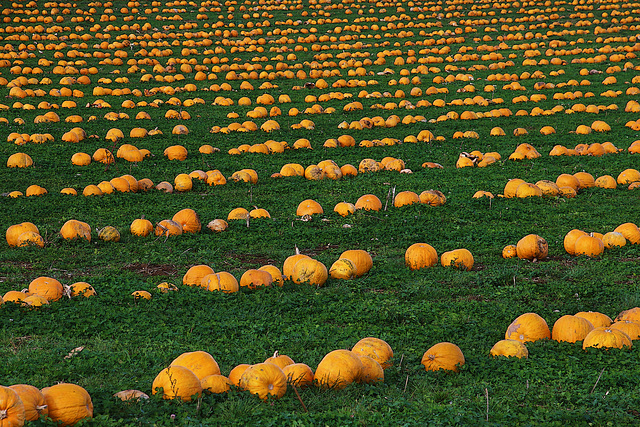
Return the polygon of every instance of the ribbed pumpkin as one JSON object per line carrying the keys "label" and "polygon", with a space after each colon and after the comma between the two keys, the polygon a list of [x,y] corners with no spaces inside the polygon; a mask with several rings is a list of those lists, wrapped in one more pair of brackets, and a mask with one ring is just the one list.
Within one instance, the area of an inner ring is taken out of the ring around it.
{"label": "ribbed pumpkin", "polygon": [[504,339],[496,342],[490,351],[490,354],[495,357],[498,356],[524,358],[528,358],[528,350],[525,345],[521,341],[509,339]]}
{"label": "ribbed pumpkin", "polygon": [[180,355],[171,362],[170,366],[182,366],[192,371],[198,378],[200,380],[207,376],[220,374],[220,370],[218,364],[210,354],[204,351],[193,351],[191,352],[186,352]]}
{"label": "ribbed pumpkin", "polygon": [[441,342],[428,349],[423,355],[421,360],[421,364],[424,365],[426,371],[437,371],[441,369],[455,371],[457,372],[459,369],[458,365],[464,365],[465,359],[461,349],[455,344],[448,342]]}
{"label": "ribbed pumpkin", "polygon": [[529,234],[518,241],[516,248],[518,258],[532,260],[541,260],[546,258],[548,254],[548,245],[545,239],[535,234]]}
{"label": "ribbed pumpkin", "polygon": [[381,339],[373,337],[367,337],[358,341],[354,346],[351,351],[355,353],[368,356],[377,361],[384,370],[392,366],[391,360],[393,357],[393,351],[391,347],[388,343]]}
{"label": "ribbed pumpkin", "polygon": [[363,366],[356,354],[348,350],[339,349],[330,352],[322,359],[317,368],[314,377],[320,387],[342,389],[348,385],[358,380],[362,374]]}
{"label": "ribbed pumpkin", "polygon": [[502,253],[502,257],[506,259],[511,258],[517,257],[517,246],[515,245],[508,245],[503,248]]}
{"label": "ribbed pumpkin", "polygon": [[259,363],[250,367],[244,371],[240,380],[240,387],[248,391],[252,394],[257,394],[260,399],[265,400],[270,396],[277,399],[281,398],[286,393],[287,385],[287,378],[281,368],[276,365],[269,363]]}
{"label": "ribbed pumpkin", "polygon": [[241,287],[246,287],[250,289],[255,289],[259,287],[269,286],[273,283],[273,278],[269,272],[263,270],[253,269],[249,269],[243,273],[239,283]]}
{"label": "ribbed pumpkin", "polygon": [[469,250],[462,248],[442,253],[440,260],[443,267],[453,267],[465,270],[471,270],[474,264],[474,260],[473,256]]}
{"label": "ribbed pumpkin", "polygon": [[98,234],[99,239],[104,241],[111,242],[118,242],[120,239],[120,234],[118,230],[114,227],[112,226],[106,226],[99,231]]}
{"label": "ribbed pumpkin", "polygon": [[194,395],[200,396],[202,392],[201,380],[190,369],[180,366],[170,366],[163,370],[157,375],[152,384],[152,393],[156,395],[158,387],[163,389],[163,399],[181,399],[185,401],[190,401]]}
{"label": "ribbed pumpkin", "polygon": [[620,349],[626,346],[627,347],[632,348],[632,342],[629,336],[621,330],[610,327],[602,327],[593,329],[583,340],[583,350],[589,347],[604,348],[616,348]]}
{"label": "ribbed pumpkin", "polygon": [[[18,384],[9,386],[9,387],[17,393],[24,406],[25,416],[25,421],[31,421],[38,420],[42,415],[46,416],[48,413],[48,409],[43,393],[37,388],[27,384]],[[3,419],[0,415],[0,421]],[[1,421],[0,425],[3,425]]]}
{"label": "ribbed pumpkin", "polygon": [[575,316],[584,318],[592,324],[594,328],[610,326],[613,322],[611,318],[605,314],[598,312],[589,311],[587,312],[579,312],[575,314]]}
{"label": "ribbed pumpkin", "polygon": [[563,341],[573,343],[584,340],[585,336],[595,327],[586,319],[581,317],[569,315],[564,315],[555,322],[552,329],[552,339],[556,341]]}
{"label": "ribbed pumpkin", "polygon": [[149,220],[142,218],[138,218],[140,219],[135,219],[132,223],[130,227],[130,233],[136,236],[144,237],[148,236],[153,230],[153,224]]}
{"label": "ribbed pumpkin", "polygon": [[636,224],[632,223],[624,223],[615,228],[614,231],[622,234],[630,243],[635,244],[640,244],[640,230]]}
{"label": "ribbed pumpkin", "polygon": [[405,264],[409,269],[414,270],[431,267],[435,265],[438,261],[438,256],[436,250],[430,245],[426,243],[415,243],[405,250]]}
{"label": "ribbed pumpkin", "polygon": [[61,383],[50,387],[45,388],[41,390],[45,398],[45,401],[48,407],[48,416],[55,422],[64,426],[76,424],[80,420],[93,417],[93,405],[89,394],[83,387],[73,384],[65,383]]}
{"label": "ribbed pumpkin", "polygon": [[0,426],[5,427],[22,427],[25,423],[25,407],[18,394],[16,391],[8,387],[0,386]]}
{"label": "ribbed pumpkin", "polygon": [[523,342],[532,342],[541,339],[547,339],[551,338],[551,333],[546,322],[542,317],[535,313],[526,313],[517,317],[509,326],[505,334],[505,339],[514,339]]}
{"label": "ribbed pumpkin", "polygon": [[172,220],[180,224],[184,233],[198,233],[201,229],[201,223],[198,215],[193,209],[185,208],[176,213],[173,217]]}
{"label": "ribbed pumpkin", "polygon": [[203,277],[201,281],[200,286],[205,289],[210,291],[214,291],[218,290],[227,293],[231,293],[239,291],[239,284],[236,278],[231,274],[227,272],[219,272],[215,274],[208,274]]}

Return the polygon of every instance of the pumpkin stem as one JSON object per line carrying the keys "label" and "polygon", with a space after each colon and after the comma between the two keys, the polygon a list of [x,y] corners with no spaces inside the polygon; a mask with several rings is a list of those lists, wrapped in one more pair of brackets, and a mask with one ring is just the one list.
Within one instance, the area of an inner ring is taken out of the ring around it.
{"label": "pumpkin stem", "polygon": [[40,405],[35,408],[36,409],[38,413],[40,413],[44,412],[47,408],[48,407],[45,403],[45,405]]}
{"label": "pumpkin stem", "polygon": [[67,285],[63,286],[63,295],[69,297],[67,298],[71,299],[71,286]]}
{"label": "pumpkin stem", "polygon": [[5,409],[1,409],[3,410],[0,410],[0,420],[4,420],[4,419],[8,418],[7,411],[9,410]]}
{"label": "pumpkin stem", "polygon": [[298,255],[300,254],[300,251],[298,247],[296,246],[298,245],[294,245],[295,247],[295,254]]}
{"label": "pumpkin stem", "polygon": [[272,357],[274,358],[278,357],[279,353],[278,350],[276,350],[273,355]]}

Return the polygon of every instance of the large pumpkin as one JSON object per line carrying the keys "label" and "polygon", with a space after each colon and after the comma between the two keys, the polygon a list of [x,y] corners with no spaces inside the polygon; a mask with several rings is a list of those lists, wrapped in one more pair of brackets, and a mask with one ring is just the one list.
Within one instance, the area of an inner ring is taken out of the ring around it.
{"label": "large pumpkin", "polygon": [[24,405],[16,391],[8,387],[0,386],[0,426],[15,427],[20,427],[24,425],[25,421],[25,409]]}
{"label": "large pumpkin", "polygon": [[61,229],[60,233],[63,238],[67,240],[80,239],[91,240],[91,228],[87,223],[72,219],[65,222]]}
{"label": "large pumpkin", "polygon": [[430,245],[426,243],[415,243],[408,248],[405,253],[405,263],[410,270],[415,270],[434,266],[438,261],[438,256],[436,250]]}
{"label": "large pumpkin", "polygon": [[39,234],[39,230],[33,223],[29,222],[25,222],[13,225],[8,228],[6,232],[6,240],[9,245],[13,247],[18,246],[18,239],[21,234],[28,231],[34,232]]}
{"label": "large pumpkin", "polygon": [[80,420],[93,417],[93,405],[89,394],[83,387],[73,384],[65,383],[61,383],[53,386],[42,389],[48,409],[48,416],[55,422],[64,426],[76,424]]}
{"label": "large pumpkin", "polygon": [[213,269],[207,265],[202,264],[190,267],[183,277],[183,285],[194,286],[201,286],[202,280],[206,275],[213,274],[215,273]]}
{"label": "large pumpkin", "polygon": [[60,299],[64,294],[64,288],[61,283],[57,280],[51,277],[41,276],[31,281],[29,285],[29,293],[33,295],[38,295],[43,297],[50,301],[56,301]]}
{"label": "large pumpkin", "polygon": [[528,358],[528,350],[525,345],[521,341],[509,339],[499,340],[501,341],[496,342],[490,351],[490,354],[495,357],[496,356],[514,357],[521,358]]}
{"label": "large pumpkin", "polygon": [[190,369],[201,381],[205,376],[221,374],[218,364],[210,354],[204,351],[185,352],[171,362],[170,366],[181,366]]}
{"label": "large pumpkin", "polygon": [[447,267],[451,267],[459,268],[465,270],[471,270],[474,264],[474,260],[473,256],[469,250],[462,248],[446,252],[441,255],[441,262],[442,266]]}
{"label": "large pumpkin", "polygon": [[459,371],[459,366],[464,365],[465,359],[461,349],[455,344],[448,342],[441,342],[433,346],[426,351],[421,360],[421,364],[424,365],[426,371],[437,371],[441,369],[455,371]]}
{"label": "large pumpkin", "polygon": [[286,393],[287,385],[287,377],[279,366],[271,363],[260,363],[250,367],[244,371],[240,380],[240,387],[248,391],[252,394],[257,394],[259,398],[265,400],[270,396],[279,399]]}
{"label": "large pumpkin", "polygon": [[359,249],[354,249],[345,251],[340,255],[339,259],[348,259],[353,263],[356,268],[356,277],[359,277],[369,272],[373,265],[373,261],[371,255],[367,251]]}
{"label": "large pumpkin", "polygon": [[577,341],[582,341],[586,336],[594,327],[588,320],[582,317],[567,315],[561,317],[554,323],[552,331],[552,339],[556,341],[564,341],[574,343]]}
{"label": "large pumpkin", "polygon": [[611,318],[605,314],[598,312],[589,311],[585,312],[579,312],[575,314],[575,316],[584,318],[592,324],[594,328],[610,326],[613,322]]}
{"label": "large pumpkin", "polygon": [[330,352],[322,359],[317,368],[314,377],[319,386],[329,388],[342,389],[359,379],[362,373],[363,367],[362,363],[355,353],[348,350],[339,349]]}
{"label": "large pumpkin", "polygon": [[187,208],[179,211],[173,216],[172,220],[180,224],[181,224],[183,233],[198,233],[201,229],[201,223],[198,214],[192,209]]}
{"label": "large pumpkin", "polygon": [[354,346],[351,351],[357,354],[365,355],[370,357],[379,363],[384,370],[392,366],[393,351],[391,347],[388,343],[381,339],[373,337],[367,337],[358,341]]}
{"label": "large pumpkin", "polygon": [[548,245],[545,239],[535,234],[529,234],[518,241],[516,248],[518,258],[532,260],[536,259],[539,260],[546,258],[548,253]]}
{"label": "large pumpkin", "polygon": [[326,266],[321,262],[309,257],[301,259],[293,266],[292,279],[295,283],[300,284],[306,283],[313,285],[321,286],[328,280],[328,272]]}
{"label": "large pumpkin", "polygon": [[530,342],[542,339],[547,339],[551,338],[551,333],[546,322],[542,317],[535,313],[526,313],[517,317],[509,326],[505,334],[505,339],[512,339],[524,342]]}
{"label": "large pumpkin", "polygon": [[[8,387],[12,389],[17,393],[24,406],[25,416],[25,421],[31,421],[38,420],[40,416],[48,414],[48,409],[43,393],[37,388],[27,384],[15,384]],[[0,421],[3,419],[0,415]],[[0,425],[3,425],[1,421]]]}
{"label": "large pumpkin", "polygon": [[604,348],[616,348],[620,349],[624,347],[632,347],[632,342],[629,336],[621,330],[610,327],[600,327],[592,330],[583,340],[583,350],[589,347]]}
{"label": "large pumpkin", "polygon": [[194,395],[200,396],[202,392],[201,380],[189,369],[182,366],[173,365],[163,370],[157,375],[152,384],[152,393],[156,395],[158,387],[163,389],[163,399],[181,399],[185,401],[190,401]]}

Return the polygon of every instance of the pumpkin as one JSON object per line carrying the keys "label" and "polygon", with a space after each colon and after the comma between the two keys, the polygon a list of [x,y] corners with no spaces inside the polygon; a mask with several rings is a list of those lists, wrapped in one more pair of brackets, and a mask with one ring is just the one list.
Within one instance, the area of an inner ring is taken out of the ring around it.
{"label": "pumpkin", "polygon": [[273,281],[271,274],[267,271],[255,269],[250,269],[245,271],[241,277],[240,282],[240,287],[246,287],[250,289],[255,289],[259,287],[266,286],[270,286]]}
{"label": "pumpkin", "polygon": [[179,145],[175,145],[166,148],[163,153],[169,160],[174,160],[183,161],[187,159],[188,153],[187,149],[183,146]]}
{"label": "pumpkin", "polygon": [[[7,291],[2,297],[2,301],[5,302],[22,303],[27,296],[29,296],[29,295],[28,291],[24,292],[16,291]],[[2,303],[0,303],[1,307]]]}
{"label": "pumpkin", "polygon": [[122,401],[127,402],[138,401],[142,399],[149,399],[149,396],[145,393],[139,390],[131,389],[127,389],[129,390],[124,390],[116,393],[112,396],[121,400]]}
{"label": "pumpkin", "polygon": [[[48,409],[43,393],[37,388],[27,384],[17,384],[9,386],[9,388],[15,391],[22,402],[24,406],[25,421],[33,421],[38,420],[42,415],[46,416],[48,413]],[[0,421],[2,421],[2,417],[0,414]],[[0,425],[4,425],[1,422]]]}
{"label": "pumpkin", "polygon": [[319,214],[323,214],[323,209],[319,203],[311,199],[308,199],[301,202],[298,206],[296,212],[296,216],[301,216]]}
{"label": "pumpkin", "polygon": [[173,185],[166,181],[163,181],[159,183],[154,187],[158,190],[167,193],[173,193]]}
{"label": "pumpkin", "polygon": [[310,258],[306,255],[302,254],[296,254],[286,258],[283,264],[282,273],[285,280],[292,280],[292,276],[294,269],[295,264],[302,258]]}
{"label": "pumpkin", "polygon": [[0,386],[0,426],[15,427],[20,427],[24,425],[26,417],[25,412],[25,407],[17,392],[9,387]]}
{"label": "pumpkin", "polygon": [[362,354],[357,354],[357,356],[361,362],[363,366],[362,372],[357,382],[364,383],[369,383],[384,382],[384,371],[380,364],[377,361],[370,357]]}
{"label": "pumpkin", "polygon": [[502,257],[506,259],[511,258],[517,257],[517,246],[515,245],[508,245],[503,248],[502,253]]}
{"label": "pumpkin", "polygon": [[434,266],[438,261],[438,256],[436,250],[431,245],[424,243],[415,243],[405,250],[405,264],[412,270],[416,270]]}
{"label": "pumpkin", "polygon": [[215,273],[212,268],[207,265],[202,264],[190,267],[185,274],[182,281],[183,285],[194,286],[200,286],[203,278],[207,275]]}
{"label": "pumpkin", "polygon": [[31,281],[28,288],[31,295],[38,295],[45,298],[50,301],[56,301],[60,299],[65,293],[64,288],[61,283],[57,280],[51,277],[41,276]]}
{"label": "pumpkin", "polygon": [[226,293],[231,293],[239,291],[239,284],[236,278],[231,274],[225,271],[214,274],[208,274],[203,277],[201,281],[200,286],[209,291],[219,290]]}
{"label": "pumpkin", "polygon": [[176,191],[183,192],[191,191],[193,186],[193,182],[191,177],[187,174],[182,173],[177,175],[174,180],[174,188]]}
{"label": "pumpkin", "polygon": [[355,204],[355,208],[359,210],[361,209],[369,211],[378,211],[382,208],[382,204],[379,198],[372,194],[365,194],[358,199]]}
{"label": "pumpkin", "polygon": [[91,242],[91,228],[87,223],[72,219],[65,222],[62,227],[60,231],[61,236],[67,240],[84,239]]}
{"label": "pumpkin", "polygon": [[541,339],[547,339],[551,338],[551,333],[546,322],[542,317],[535,313],[526,313],[517,317],[509,326],[505,334],[505,339],[512,339],[524,342],[532,342]]}
{"label": "pumpkin", "polygon": [[172,283],[168,282],[161,282],[161,283],[156,286],[156,287],[160,292],[165,293],[171,292],[174,291],[178,291],[178,290],[177,286]]}
{"label": "pumpkin", "polygon": [[228,221],[233,220],[246,220],[249,216],[249,212],[244,208],[239,207],[234,209],[228,214],[228,218],[227,219]]}
{"label": "pumpkin", "polygon": [[572,188],[576,193],[580,188],[580,182],[575,176],[568,174],[562,174],[557,177],[556,181],[556,185],[560,188],[564,187],[568,187]]}
{"label": "pumpkin", "polygon": [[373,261],[371,255],[367,251],[358,249],[344,251],[340,256],[339,259],[346,259],[351,261],[356,268],[356,277],[359,277],[369,272],[373,265]]}
{"label": "pumpkin", "polygon": [[518,187],[523,183],[525,183],[525,181],[521,179],[517,178],[513,179],[510,179],[505,186],[503,192],[504,197],[509,198],[517,197],[516,196],[516,192]]}
{"label": "pumpkin", "polygon": [[287,378],[287,384],[302,388],[307,387],[312,385],[314,380],[314,376],[313,372],[309,366],[303,363],[295,363],[287,365],[283,368],[283,372]]}
{"label": "pumpkin", "polygon": [[314,377],[320,387],[342,389],[348,385],[358,380],[361,376],[363,368],[362,363],[355,353],[348,350],[338,349],[331,352],[324,356],[317,368]]}
{"label": "pumpkin", "polygon": [[640,171],[631,168],[623,171],[619,174],[616,180],[618,184],[622,185],[626,185],[630,184],[634,182],[640,181]]}
{"label": "pumpkin", "polygon": [[593,325],[586,319],[581,317],[569,315],[564,315],[555,322],[552,329],[552,339],[556,341],[564,341],[574,343],[577,341],[582,341],[591,330],[593,330]]}
{"label": "pumpkin", "polygon": [[132,235],[138,236],[145,237],[149,235],[153,230],[153,224],[149,220],[142,218],[138,218],[140,219],[135,219],[132,223],[130,227],[130,231]]}
{"label": "pumpkin", "polygon": [[555,182],[547,180],[541,180],[537,181],[535,185],[541,190],[542,196],[551,197],[556,197],[559,193],[559,187]]}
{"label": "pumpkin", "polygon": [[501,340],[495,343],[493,347],[491,348],[490,353],[493,357],[499,356],[523,358],[528,358],[528,350],[525,345],[521,341],[509,339],[504,339],[506,340]]}
{"label": "pumpkin", "polygon": [[95,290],[89,283],[85,282],[76,282],[69,286],[69,296],[72,297],[81,296],[88,297],[97,295]]}
{"label": "pumpkin", "polygon": [[74,384],[64,383],[60,383],[41,390],[45,398],[46,405],[48,406],[48,415],[54,422],[64,426],[73,425],[81,420],[93,417],[93,405],[89,393],[82,387]]}
{"label": "pumpkin", "polygon": [[172,220],[180,224],[184,233],[198,233],[201,229],[201,223],[198,215],[193,209],[185,208],[176,213],[172,218]]}
{"label": "pumpkin", "polygon": [[592,324],[594,328],[610,326],[613,322],[611,318],[605,314],[598,312],[587,311],[589,312],[579,312],[575,314],[575,316],[584,318]]}
{"label": "pumpkin", "polygon": [[356,267],[353,262],[347,259],[339,259],[331,265],[329,270],[329,274],[331,278],[338,279],[349,280],[355,278],[357,273]]}
{"label": "pumpkin", "polygon": [[463,248],[461,249],[456,249],[451,251],[445,252],[441,255],[441,265],[444,267],[453,267],[462,269],[468,271],[472,269],[474,264],[474,260],[473,256],[469,250]]}
{"label": "pumpkin", "polygon": [[118,242],[120,239],[120,234],[116,228],[112,226],[106,226],[99,231],[98,234],[99,239],[100,239],[107,242]]}
{"label": "pumpkin", "polygon": [[274,364],[282,369],[283,369],[288,365],[294,364],[295,363],[292,358],[286,355],[279,354],[279,352],[275,351],[273,355],[265,360],[264,363],[270,363]]}
{"label": "pumpkin", "polygon": [[191,401],[193,396],[201,397],[202,391],[201,380],[189,369],[182,366],[173,365],[162,370],[154,379],[152,385],[152,394],[158,393],[158,389],[162,387],[163,399],[180,399],[184,401]]}
{"label": "pumpkin", "polygon": [[210,354],[204,351],[194,351],[192,352],[187,352],[180,355],[171,362],[170,366],[182,366],[192,371],[198,378],[200,380],[210,375],[220,374],[220,370],[218,364]]}
{"label": "pumpkin", "polygon": [[239,387],[240,385],[240,381],[243,374],[247,369],[251,367],[251,365],[247,364],[240,364],[236,366],[230,371],[230,372],[228,377],[232,384]]}
{"label": "pumpkin", "polygon": [[29,222],[23,222],[23,223],[12,225],[6,230],[6,240],[9,245],[10,246],[14,247],[18,246],[18,237],[23,233],[29,231],[39,234],[39,230],[33,223]]}
{"label": "pumpkin", "polygon": [[518,241],[516,248],[518,258],[532,260],[541,260],[546,258],[548,254],[548,245],[545,239],[535,234],[529,234]]}
{"label": "pumpkin", "polygon": [[260,399],[265,400],[270,396],[279,399],[286,393],[287,385],[287,378],[281,368],[276,365],[269,363],[260,363],[250,367],[244,371],[240,380],[240,387],[248,391],[252,394],[257,394]]}
{"label": "pumpkin", "polygon": [[15,153],[8,157],[7,163],[7,167],[12,168],[25,168],[33,165],[33,161],[31,157],[24,153]]}
{"label": "pumpkin", "polygon": [[420,202],[418,195],[414,192],[410,191],[403,191],[395,195],[394,202],[394,207],[400,207]]}
{"label": "pumpkin", "polygon": [[358,341],[354,346],[351,351],[357,354],[368,356],[379,363],[382,368],[386,369],[392,366],[393,351],[391,347],[388,343],[381,339],[373,337],[367,337]]}
{"label": "pumpkin", "polygon": [[228,378],[219,374],[215,374],[204,377],[201,381],[201,385],[203,390],[213,394],[218,394],[225,393],[229,391],[232,383]]}
{"label": "pumpkin", "polygon": [[576,256],[585,255],[589,257],[598,257],[603,253],[604,249],[604,244],[600,238],[596,237],[592,234],[579,236],[576,240],[574,250]]}
{"label": "pumpkin", "polygon": [[615,228],[614,231],[622,234],[630,243],[635,244],[640,244],[640,230],[636,224],[632,223],[624,223]]}
{"label": "pumpkin", "polygon": [[629,336],[632,341],[640,338],[640,325],[637,321],[625,320],[621,320],[614,323],[609,327],[620,330]]}
{"label": "pumpkin", "polygon": [[40,295],[29,295],[29,296],[24,297],[23,302],[29,306],[34,307],[38,307],[49,304],[49,300],[46,298]]}
{"label": "pumpkin", "polygon": [[215,232],[221,232],[227,229],[228,225],[227,221],[226,221],[222,219],[214,219],[207,224],[207,228],[212,231]]}
{"label": "pumpkin", "polygon": [[356,206],[351,203],[347,202],[340,202],[334,206],[334,212],[335,212],[344,217],[355,212],[356,208],[354,207]]}
{"label": "pumpkin", "polygon": [[592,330],[583,340],[583,350],[589,347],[604,348],[616,348],[620,349],[626,346],[627,347],[631,348],[633,344],[629,336],[621,330],[611,327],[600,327]]}
{"label": "pumpkin", "polygon": [[614,232],[608,232],[603,236],[602,241],[605,249],[609,249],[618,248],[622,247],[626,245],[626,238],[621,233],[613,231]]}
{"label": "pumpkin", "polygon": [[566,234],[564,238],[563,243],[565,251],[571,255],[576,255],[575,250],[575,244],[577,239],[588,234],[583,231],[577,229],[573,229]]}
{"label": "pumpkin", "polygon": [[182,235],[182,225],[172,220],[161,220],[156,226],[154,233],[157,236],[166,236],[164,237]]}
{"label": "pumpkin", "polygon": [[640,322],[640,307],[635,307],[630,309],[622,311],[618,315],[615,319],[616,322],[627,320],[632,321]]}
{"label": "pumpkin", "polygon": [[300,284],[307,283],[311,285],[321,286],[328,280],[328,272],[326,266],[321,262],[309,257],[301,259],[295,263],[291,276],[291,278],[295,283]]}
{"label": "pumpkin", "polygon": [[455,344],[448,342],[441,342],[428,349],[423,355],[421,360],[421,364],[424,365],[426,371],[437,371],[441,369],[454,371],[457,372],[460,366],[464,365],[465,359],[461,349]]}
{"label": "pumpkin", "polygon": [[282,273],[279,268],[273,265],[263,265],[265,266],[261,266],[258,270],[260,270],[268,272],[272,277],[273,281],[272,283],[279,286],[283,286],[284,279]]}
{"label": "pumpkin", "polygon": [[132,295],[136,301],[142,299],[149,300],[152,298],[151,294],[147,291],[142,290],[138,290],[133,292],[132,292],[131,296]]}
{"label": "pumpkin", "polygon": [[25,193],[26,197],[35,196],[40,196],[44,195],[48,193],[46,189],[38,185],[33,184],[35,185],[31,185],[26,189]]}

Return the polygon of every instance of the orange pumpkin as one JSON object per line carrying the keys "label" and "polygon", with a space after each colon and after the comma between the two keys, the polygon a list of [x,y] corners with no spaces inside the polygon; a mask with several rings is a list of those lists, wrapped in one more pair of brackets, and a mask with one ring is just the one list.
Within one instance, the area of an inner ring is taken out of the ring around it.
{"label": "orange pumpkin", "polygon": [[259,363],[248,368],[242,375],[240,382],[240,387],[248,391],[252,394],[257,394],[260,399],[265,400],[270,396],[279,399],[286,393],[287,385],[287,378],[282,370],[279,366],[269,363]]}
{"label": "orange pumpkin", "polygon": [[64,426],[76,424],[80,420],[93,417],[93,405],[89,394],[83,387],[73,384],[65,383],[61,383],[50,387],[45,388],[41,390],[45,398],[46,405],[48,406],[48,416],[55,422]]}
{"label": "orange pumpkin", "polygon": [[16,391],[8,387],[0,386],[0,425],[5,426],[23,426],[25,422],[25,407],[21,399]]}
{"label": "orange pumpkin", "polygon": [[496,356],[514,357],[521,358],[528,358],[528,350],[525,345],[521,341],[509,339],[499,340],[501,341],[496,342],[490,351],[490,354],[495,357]]}
{"label": "orange pumpkin", "polygon": [[546,322],[542,317],[535,313],[526,313],[517,317],[509,326],[505,334],[505,339],[514,339],[523,342],[532,342],[541,339],[547,339],[551,338],[551,333]]}
{"label": "orange pumpkin", "polygon": [[314,376],[319,386],[327,388],[343,389],[348,385],[358,380],[361,376],[363,368],[362,363],[355,353],[348,350],[339,349],[330,352],[322,359],[317,368]]}
{"label": "orange pumpkin", "polygon": [[38,420],[43,414],[45,417],[48,413],[48,408],[44,396],[40,390],[33,386],[25,384],[15,384],[8,387],[12,389],[17,393],[24,406],[25,416],[25,421],[31,421]]}
{"label": "orange pumpkin", "polygon": [[426,371],[437,371],[441,369],[455,371],[456,373],[459,369],[459,366],[464,365],[465,359],[461,349],[455,344],[448,342],[441,342],[428,349],[422,356],[421,364],[424,365]]}
{"label": "orange pumpkin", "polygon": [[383,369],[386,369],[392,366],[392,362],[390,361],[393,357],[393,351],[391,347],[388,343],[381,339],[373,337],[367,337],[358,341],[354,346],[351,351],[357,354],[369,356],[380,364]]}
{"label": "orange pumpkin", "polygon": [[287,378],[287,383],[294,386],[301,387],[307,387],[313,384],[314,376],[313,372],[309,366],[303,363],[296,363],[287,365],[282,369]]}
{"label": "orange pumpkin", "polygon": [[431,245],[424,243],[415,243],[405,250],[405,263],[409,269],[414,270],[431,267],[435,265],[438,261],[438,256],[436,250]]}
{"label": "orange pumpkin", "polygon": [[171,362],[170,366],[181,366],[191,370],[198,378],[200,380],[207,376],[220,374],[220,370],[218,365],[214,358],[208,353],[204,351],[195,351],[191,352],[187,352],[180,355]]}
{"label": "orange pumpkin", "polygon": [[594,327],[588,320],[582,317],[568,315],[564,315],[555,322],[552,331],[552,339],[556,341],[564,341],[574,343],[577,341],[582,341],[586,336]]}
{"label": "orange pumpkin", "polygon": [[157,375],[152,384],[152,393],[157,394],[157,389],[162,388],[163,392],[163,399],[180,399],[186,401],[190,401],[194,395],[200,397],[202,391],[201,380],[189,369],[181,366],[170,366],[163,370]]}

